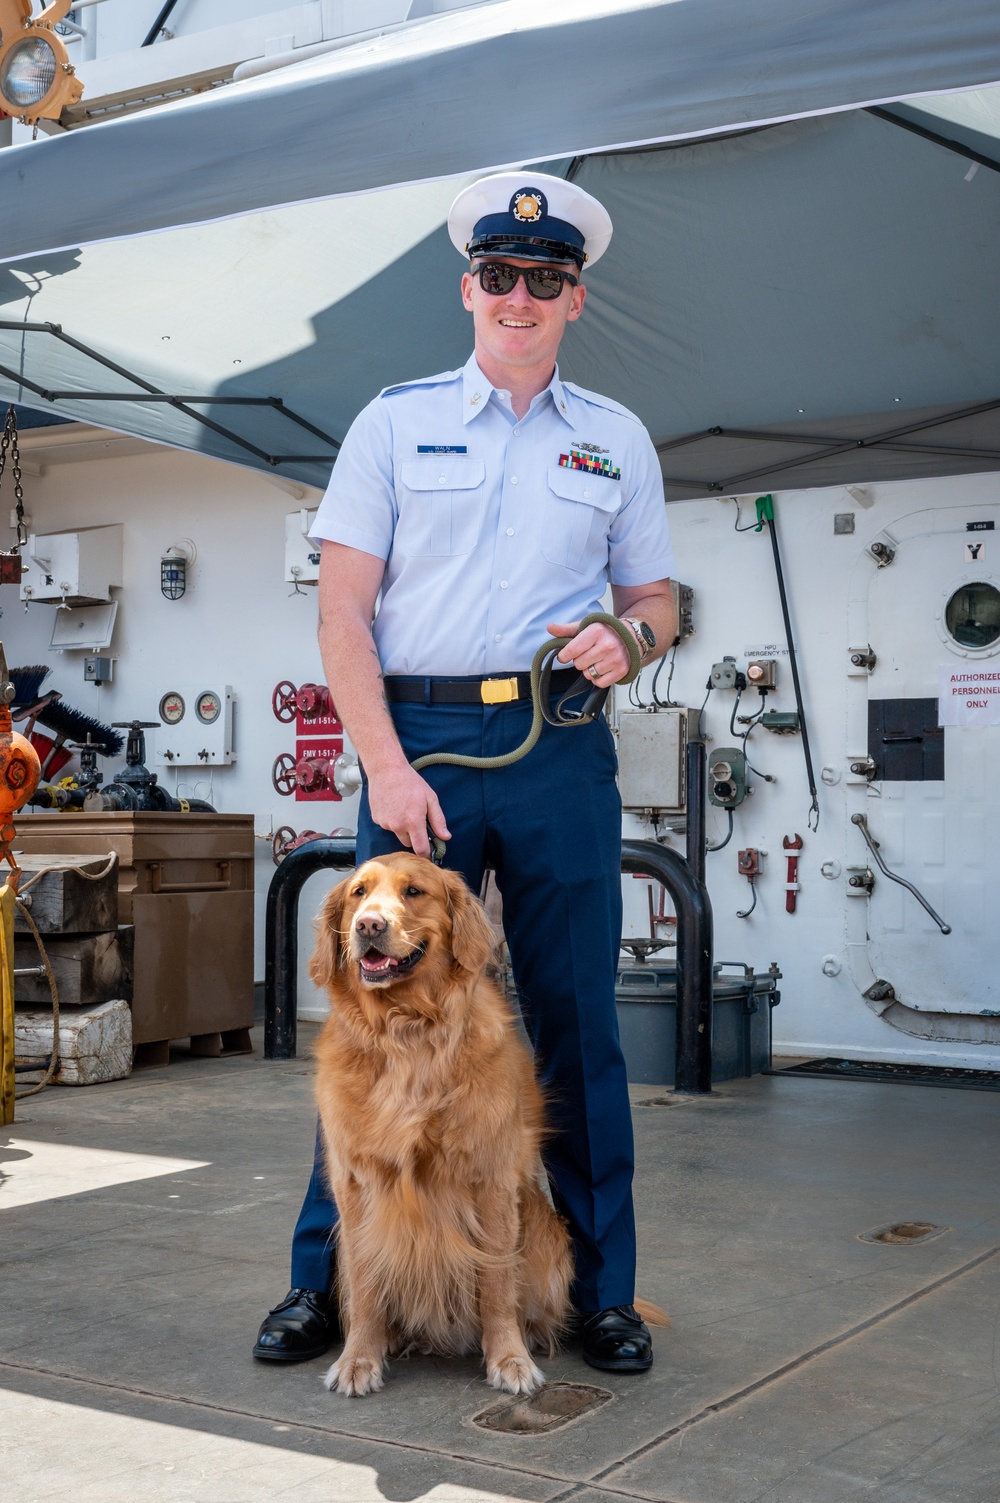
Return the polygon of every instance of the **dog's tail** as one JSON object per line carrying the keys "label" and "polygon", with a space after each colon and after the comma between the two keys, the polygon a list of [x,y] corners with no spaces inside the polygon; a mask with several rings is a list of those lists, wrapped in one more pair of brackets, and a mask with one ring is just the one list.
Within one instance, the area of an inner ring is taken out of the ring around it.
{"label": "dog's tail", "polygon": [[670,1319],[661,1308],[651,1302],[636,1297],[634,1301],[634,1307],[638,1315],[649,1325],[660,1327],[670,1327]]}

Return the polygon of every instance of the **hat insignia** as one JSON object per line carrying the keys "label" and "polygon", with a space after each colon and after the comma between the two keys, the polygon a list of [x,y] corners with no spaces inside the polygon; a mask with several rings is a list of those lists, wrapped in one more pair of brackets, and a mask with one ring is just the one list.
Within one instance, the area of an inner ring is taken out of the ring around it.
{"label": "hat insignia", "polygon": [[546,211],[545,196],[538,190],[527,188],[519,191],[513,195],[510,206],[510,211],[516,219],[523,223],[533,223],[542,218]]}

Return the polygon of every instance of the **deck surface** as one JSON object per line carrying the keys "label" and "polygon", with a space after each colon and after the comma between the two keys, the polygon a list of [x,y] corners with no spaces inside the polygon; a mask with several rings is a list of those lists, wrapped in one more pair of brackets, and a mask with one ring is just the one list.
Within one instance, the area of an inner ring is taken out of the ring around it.
{"label": "deck surface", "polygon": [[[249,1353],[261,1315],[286,1291],[289,1239],[310,1163],[313,1123],[309,1058],[277,1064],[249,1058],[183,1059],[109,1086],[51,1089],[19,1106],[17,1124],[0,1132],[0,1473],[9,1503],[73,1499],[73,1503],[367,1503],[432,1499],[437,1503],[622,1503],[996,1503],[1000,1495],[1000,1213],[1000,1094],[775,1076],[724,1085],[711,1098],[648,1106],[662,1091],[634,1088],[641,1293],[669,1309],[673,1328],[656,1334],[653,1372],[633,1379],[594,1373],[573,1347],[544,1365],[549,1379],[590,1383],[613,1392],[615,1402],[547,1436],[502,1435],[475,1428],[471,1418],[496,1400],[475,1360],[395,1362],[383,1393],[360,1401],[330,1396],[320,1383],[328,1358],[287,1369],[255,1363]],[[946,1226],[943,1236],[911,1246],[862,1242],[859,1234],[908,1219]]]}

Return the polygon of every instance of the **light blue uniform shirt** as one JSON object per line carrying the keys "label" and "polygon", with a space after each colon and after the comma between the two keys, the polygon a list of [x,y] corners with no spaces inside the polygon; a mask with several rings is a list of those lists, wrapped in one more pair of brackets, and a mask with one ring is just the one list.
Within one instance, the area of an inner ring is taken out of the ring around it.
{"label": "light blue uniform shirt", "polygon": [[[554,377],[521,420],[515,417],[508,392],[493,388],[472,356],[463,369],[386,389],[360,413],[347,434],[311,531],[312,539],[335,541],[385,560],[386,568],[373,634],[384,673],[406,675],[481,675],[527,670],[550,621],[570,622],[599,609],[608,583],[630,586],[652,583],[675,573],[659,463],[649,435],[636,417],[617,403]],[[569,466],[572,450],[590,455],[610,473],[597,474]]]}

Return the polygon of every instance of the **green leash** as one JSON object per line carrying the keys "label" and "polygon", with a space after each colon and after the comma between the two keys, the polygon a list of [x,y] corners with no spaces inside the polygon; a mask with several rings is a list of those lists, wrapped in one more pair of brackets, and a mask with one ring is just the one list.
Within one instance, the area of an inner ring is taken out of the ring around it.
{"label": "green leash", "polygon": [[[590,724],[603,710],[610,688],[598,689],[582,674],[558,700],[554,716],[549,707],[551,671],[554,658],[574,638],[547,638],[535,654],[530,671],[531,694],[533,714],[530,730],[521,744],[509,753],[492,757],[480,757],[444,752],[425,755],[413,761],[411,765],[418,772],[431,765],[446,764],[485,770],[496,770],[512,765],[526,756],[536,745],[545,722],[558,727],[572,727]],[[581,630],[591,624],[604,624],[614,630],[625,646],[629,656],[629,668],[621,683],[630,684],[638,676],[642,663],[640,649],[634,634],[625,622],[610,613],[598,612],[587,616],[580,623]],[[439,837],[432,835],[433,858],[438,865],[443,862],[447,844]],[[563,711],[562,706],[568,700],[576,698],[589,689],[588,699],[579,711]]]}

